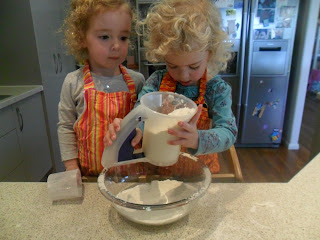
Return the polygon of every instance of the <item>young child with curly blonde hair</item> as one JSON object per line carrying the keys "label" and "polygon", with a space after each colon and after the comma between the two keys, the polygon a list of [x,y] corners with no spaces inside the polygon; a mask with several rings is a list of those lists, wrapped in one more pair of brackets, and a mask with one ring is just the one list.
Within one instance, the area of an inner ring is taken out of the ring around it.
{"label": "young child with curly blonde hair", "polygon": [[[145,37],[144,42],[147,60],[155,63],[164,61],[168,69],[155,71],[149,78],[139,95],[139,100],[144,94],[156,91],[166,91],[179,93],[193,100],[199,105],[197,113],[189,122],[179,122],[180,130],[173,129],[167,131],[177,138],[167,143],[174,145],[181,145],[183,150],[195,155],[208,166],[212,173],[219,173],[220,167],[216,152],[226,151],[236,141],[237,131],[235,119],[231,109],[232,100],[230,86],[216,74],[225,69],[230,56],[230,46],[227,35],[221,28],[221,22],[219,10],[208,0],[163,0],[154,4],[148,13],[146,19],[136,25],[144,30]],[[120,119],[116,119],[105,136],[105,145],[111,145],[116,136],[116,132],[120,130]],[[133,140],[132,145],[140,141],[142,134],[140,131]],[[194,166],[184,166],[180,158],[178,164],[185,168],[191,168]]]}
{"label": "young child with curly blonde hair", "polygon": [[145,81],[143,75],[127,68],[122,65],[127,56],[130,34],[134,17],[130,3],[125,0],[72,0],[71,9],[64,23],[66,45],[79,62],[85,62],[85,66],[68,74],[63,84],[59,106],[59,112],[58,135],[62,159],[67,171],[80,168],[82,175],[97,175],[102,171],[101,161],[102,153],[104,148],[103,139],[108,126],[116,118],[124,118],[134,106],[138,95]]}

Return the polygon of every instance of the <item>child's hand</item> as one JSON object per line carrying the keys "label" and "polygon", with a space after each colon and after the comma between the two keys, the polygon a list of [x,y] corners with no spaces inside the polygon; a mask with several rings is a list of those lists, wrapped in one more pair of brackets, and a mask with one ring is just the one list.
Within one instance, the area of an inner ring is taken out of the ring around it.
{"label": "child's hand", "polygon": [[113,122],[114,123],[109,124],[109,128],[103,140],[105,146],[110,146],[112,145],[112,141],[116,140],[116,131],[117,133],[120,129],[120,124],[122,120],[123,119],[118,118],[115,118]]}
{"label": "child's hand", "polygon": [[202,105],[199,105],[196,113],[188,123],[186,123],[181,121],[177,124],[182,128],[178,130],[176,129],[168,129],[168,133],[172,135],[177,137],[179,139],[168,141],[168,144],[175,145],[180,145],[187,148],[191,148],[196,149],[198,148],[198,144],[199,138],[197,128],[197,122],[201,114],[202,109]]}
{"label": "child's hand", "polygon": [[78,159],[69,159],[71,160],[64,161],[64,166],[65,164],[66,171],[70,171],[72,170],[79,169],[78,163]]}
{"label": "child's hand", "polygon": [[[114,140],[116,140],[116,135],[119,130],[120,132],[120,124],[122,120],[123,119],[117,118],[115,118],[112,124],[109,124],[109,128],[103,140],[105,146],[111,146]],[[141,130],[137,128],[136,131],[136,136],[132,139],[131,144],[133,147],[137,145],[140,141],[142,138],[142,132]]]}

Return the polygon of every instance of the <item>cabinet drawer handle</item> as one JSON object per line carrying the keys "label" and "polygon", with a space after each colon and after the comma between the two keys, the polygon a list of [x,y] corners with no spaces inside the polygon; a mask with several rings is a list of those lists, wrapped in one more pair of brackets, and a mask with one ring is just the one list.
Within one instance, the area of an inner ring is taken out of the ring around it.
{"label": "cabinet drawer handle", "polygon": [[16,108],[16,112],[18,117],[19,127],[21,132],[23,129],[23,117],[19,108]]}
{"label": "cabinet drawer handle", "polygon": [[57,62],[57,58],[55,54],[53,54],[53,56],[55,67],[55,72],[57,75],[58,71],[58,67],[59,67]]}
{"label": "cabinet drawer handle", "polygon": [[58,61],[60,70],[57,71],[61,73],[62,71],[62,63],[60,53],[57,54],[58,58]]}

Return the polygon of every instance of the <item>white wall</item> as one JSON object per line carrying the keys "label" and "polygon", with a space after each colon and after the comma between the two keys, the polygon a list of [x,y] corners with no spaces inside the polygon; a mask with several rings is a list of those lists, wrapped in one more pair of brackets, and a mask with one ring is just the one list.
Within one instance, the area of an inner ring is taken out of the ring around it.
{"label": "white wall", "polygon": [[305,100],[307,86],[311,63],[314,43],[317,25],[318,13],[319,15],[320,0],[300,0],[300,7],[296,33],[295,43],[292,61],[288,96],[286,113],[285,117],[283,139],[289,150],[290,149],[299,149],[299,138]]}

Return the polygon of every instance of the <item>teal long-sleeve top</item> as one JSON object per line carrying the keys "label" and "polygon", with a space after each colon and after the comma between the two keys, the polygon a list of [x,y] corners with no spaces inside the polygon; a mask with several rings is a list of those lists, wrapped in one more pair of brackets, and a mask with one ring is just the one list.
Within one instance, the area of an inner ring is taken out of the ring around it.
{"label": "teal long-sleeve top", "polygon": [[[193,149],[189,148],[188,152],[194,155],[198,155],[224,151],[231,147],[231,145],[235,142],[238,131],[234,115],[231,109],[232,100],[231,91],[231,87],[218,75],[207,81],[206,91],[204,97],[208,110],[209,118],[212,119],[212,125],[210,129],[206,130],[198,130],[199,140],[198,149]],[[159,91],[161,82],[167,70],[157,70],[147,80],[144,86],[138,96],[138,100],[137,104],[139,104],[142,96],[150,92]],[[176,92],[185,96],[193,100],[197,99],[199,95],[199,86],[184,86],[177,82]]]}

